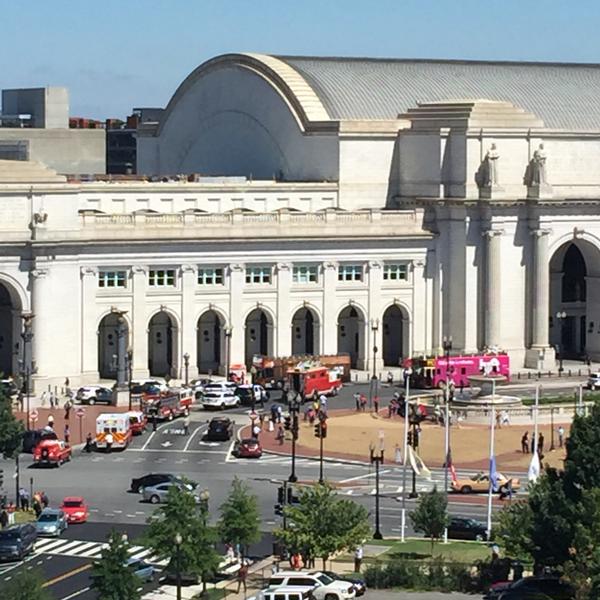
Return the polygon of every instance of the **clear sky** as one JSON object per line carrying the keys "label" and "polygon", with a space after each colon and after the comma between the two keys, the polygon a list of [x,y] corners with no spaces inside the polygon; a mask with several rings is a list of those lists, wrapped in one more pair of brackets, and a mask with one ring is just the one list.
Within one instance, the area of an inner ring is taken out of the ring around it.
{"label": "clear sky", "polygon": [[400,58],[444,58],[600,62],[600,2],[596,0],[519,0],[79,0],[0,0],[0,88],[64,85],[70,89],[72,115],[104,118],[108,116],[123,117],[135,106],[164,106],[186,75],[204,60],[225,52],[248,51],[284,54],[391,57]]}

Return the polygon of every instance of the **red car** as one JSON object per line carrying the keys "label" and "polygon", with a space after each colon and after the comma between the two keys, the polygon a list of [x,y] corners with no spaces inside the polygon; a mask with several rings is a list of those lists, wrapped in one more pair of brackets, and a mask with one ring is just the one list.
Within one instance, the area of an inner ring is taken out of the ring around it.
{"label": "red car", "polygon": [[53,465],[57,467],[71,459],[72,450],[70,446],[66,445],[63,441],[49,439],[41,440],[34,449],[33,455],[34,463],[41,465]]}
{"label": "red car", "polygon": [[60,507],[60,508],[66,515],[68,523],[83,523],[87,521],[89,514],[89,509],[82,497],[65,497]]}
{"label": "red car", "polygon": [[262,448],[260,444],[257,439],[253,438],[248,438],[236,442],[233,452],[234,456],[241,458],[260,458],[262,455]]}

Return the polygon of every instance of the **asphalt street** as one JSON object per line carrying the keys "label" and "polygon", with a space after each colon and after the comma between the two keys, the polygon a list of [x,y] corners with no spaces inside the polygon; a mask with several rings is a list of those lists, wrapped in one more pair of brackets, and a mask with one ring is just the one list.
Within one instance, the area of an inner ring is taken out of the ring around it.
{"label": "asphalt street", "polygon": [[[265,534],[262,543],[252,550],[258,556],[270,555],[272,548],[272,530],[282,524],[274,512],[279,482],[289,477],[291,466],[291,457],[271,455],[252,460],[235,458],[231,453],[233,442],[209,442],[204,439],[209,418],[217,414],[194,409],[188,435],[184,435],[181,420],[159,424],[155,432],[149,431],[136,438],[128,450],[88,454],[76,449],[72,461],[58,468],[35,468],[30,455],[21,455],[20,481],[22,486],[47,492],[51,506],[57,506],[66,495],[82,495],[90,507],[89,524],[71,526],[60,540],[39,542],[35,553],[23,563],[0,565],[0,587],[21,568],[35,568],[41,571],[50,591],[57,600],[90,600],[95,596],[89,590],[90,564],[98,558],[111,528],[127,534],[132,548],[132,555],[151,558],[138,541],[145,524],[155,507],[142,501],[141,496],[129,491],[131,479],[152,472],[178,473],[198,482],[200,488],[210,491],[209,506],[213,523],[218,519],[220,506],[226,498],[234,476],[243,479],[257,496]],[[324,464],[324,478],[338,485],[339,493],[366,506],[373,516],[375,506],[374,471],[371,465],[332,460]],[[398,464],[383,464],[380,471],[381,511],[381,528],[383,535],[397,537],[401,534],[402,490],[403,472]],[[450,496],[450,513],[485,520],[485,499]],[[319,460],[300,458],[295,463],[299,482],[315,482],[319,476]],[[330,401],[329,408],[353,406],[352,393],[366,386],[348,386],[341,395]],[[5,488],[11,498],[14,494],[14,462],[2,460],[0,466],[4,471]],[[442,490],[444,482],[443,470],[433,470],[431,481],[418,480],[417,491],[426,491],[435,485]],[[249,408],[227,411],[238,427],[249,424]],[[409,511],[415,502],[407,499],[406,507]],[[405,534],[413,534],[409,525]],[[410,491],[411,476],[406,480]]]}

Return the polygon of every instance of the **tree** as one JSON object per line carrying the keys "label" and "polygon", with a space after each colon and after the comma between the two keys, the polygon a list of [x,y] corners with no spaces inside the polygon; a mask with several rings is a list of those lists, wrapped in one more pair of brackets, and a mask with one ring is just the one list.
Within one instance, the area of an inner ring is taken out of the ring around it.
{"label": "tree", "polygon": [[140,586],[140,580],[132,571],[127,568],[127,562],[129,555],[127,551],[128,543],[119,532],[112,531],[109,538],[108,547],[102,550],[100,559],[94,563],[92,573],[92,587],[98,594],[99,600],[138,600],[142,596],[138,590]]}
{"label": "tree", "polygon": [[321,557],[324,569],[327,560],[333,553],[351,549],[361,544],[369,534],[368,514],[365,508],[348,499],[338,499],[330,486],[326,484],[307,488],[299,493],[299,503],[294,506],[286,506],[285,513],[288,523],[287,530],[279,529],[275,531],[275,535],[291,552],[302,552],[308,557]]}
{"label": "tree", "polygon": [[[145,537],[145,543],[157,557],[170,561],[166,570],[171,573],[198,575],[205,587],[207,580],[216,574],[221,558],[214,548],[217,538],[215,529],[208,524],[208,507],[204,504],[198,505],[194,496],[187,489],[172,485],[167,495],[166,502],[155,511],[148,520],[149,525]],[[180,535],[181,543],[177,546],[176,541]]]}
{"label": "tree", "polygon": [[423,532],[431,541],[431,551],[433,555],[434,542],[442,537],[445,529],[448,525],[449,521],[446,496],[443,492],[439,492],[435,486],[432,491],[424,494],[420,498],[415,509],[409,513],[415,531]]}
{"label": "tree", "polygon": [[17,420],[14,415],[12,409],[11,400],[4,391],[0,389],[0,453],[6,458],[13,458],[21,451],[24,428],[22,422]]}
{"label": "tree", "polygon": [[218,525],[221,541],[235,545],[239,544],[242,556],[246,555],[250,544],[257,542],[260,538],[260,518],[257,500],[256,496],[250,493],[247,485],[236,477],[232,483],[230,494],[225,502],[221,507],[221,518]]}
{"label": "tree", "polygon": [[495,530],[495,537],[504,547],[508,556],[522,560],[529,560],[534,549],[534,545],[531,538],[533,515],[530,505],[527,501],[517,501],[502,508],[498,516],[498,524]]}
{"label": "tree", "polygon": [[43,581],[39,574],[35,571],[21,570],[13,576],[10,581],[0,587],[0,597],[4,600],[52,600],[52,597],[48,591],[42,587]]}

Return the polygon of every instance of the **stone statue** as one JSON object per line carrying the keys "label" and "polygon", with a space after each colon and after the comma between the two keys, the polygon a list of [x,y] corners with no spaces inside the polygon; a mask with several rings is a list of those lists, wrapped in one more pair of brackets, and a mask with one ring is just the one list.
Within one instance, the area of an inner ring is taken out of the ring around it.
{"label": "stone statue", "polygon": [[543,186],[547,184],[546,165],[547,155],[544,149],[544,144],[540,142],[538,149],[535,150],[528,166],[525,180],[525,184],[530,187],[535,186]]}
{"label": "stone statue", "polygon": [[500,156],[495,143],[492,143],[490,148],[487,152],[480,166],[476,175],[476,182],[479,187],[486,187],[497,186],[499,183],[499,160]]}

